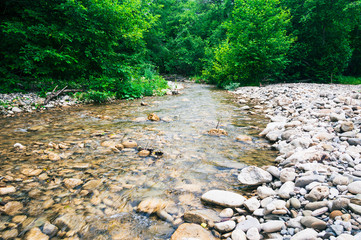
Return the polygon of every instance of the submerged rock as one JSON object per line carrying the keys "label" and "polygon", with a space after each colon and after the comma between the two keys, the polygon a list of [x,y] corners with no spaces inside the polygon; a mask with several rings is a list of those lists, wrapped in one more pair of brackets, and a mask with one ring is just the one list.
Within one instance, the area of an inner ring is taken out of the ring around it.
{"label": "submerged rock", "polygon": [[215,240],[218,239],[214,237],[211,232],[205,229],[199,225],[197,224],[188,223],[184,223],[178,227],[171,237],[171,240],[183,240],[188,239],[211,240]]}

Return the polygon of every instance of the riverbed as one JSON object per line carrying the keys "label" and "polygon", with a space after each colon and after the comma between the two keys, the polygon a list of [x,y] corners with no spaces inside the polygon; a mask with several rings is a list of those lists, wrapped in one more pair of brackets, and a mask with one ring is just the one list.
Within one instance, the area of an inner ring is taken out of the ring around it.
{"label": "riverbed", "polygon": [[[201,194],[211,189],[231,190],[246,195],[252,195],[254,189],[240,187],[237,178],[240,169],[248,165],[264,166],[273,164],[278,152],[271,150],[269,143],[258,135],[268,122],[261,112],[250,112],[234,102],[234,97],[230,94],[207,85],[185,83],[186,87],[180,95],[156,97],[97,105],[87,105],[68,108],[61,111],[49,111],[0,119],[0,188],[12,189],[0,197],[3,206],[10,202],[15,202],[15,209],[10,209],[0,216],[0,229],[4,238],[4,233],[24,237],[29,230],[37,227],[53,239],[62,239],[72,237],[82,239],[166,239],[170,237],[178,225],[182,223],[182,216],[187,210],[208,208],[200,201]],[[161,220],[158,216],[147,214],[137,211],[138,204],[146,198],[156,198],[169,202],[167,211],[175,221],[171,223]],[[207,131],[217,127],[224,130],[229,134],[220,136],[209,135]],[[116,144],[129,141],[136,142],[138,147],[117,148]],[[147,116],[153,112],[160,117],[161,121],[148,121]],[[144,157],[138,156],[141,149],[149,149],[152,155]],[[247,141],[236,141],[238,135],[248,135],[252,139]],[[50,231],[51,225],[57,228]]]}

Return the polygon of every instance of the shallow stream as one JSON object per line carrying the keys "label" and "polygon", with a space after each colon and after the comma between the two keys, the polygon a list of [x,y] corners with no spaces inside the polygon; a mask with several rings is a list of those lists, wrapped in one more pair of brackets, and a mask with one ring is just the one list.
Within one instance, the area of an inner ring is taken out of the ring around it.
{"label": "shallow stream", "polygon": [[[257,135],[267,122],[261,112],[250,115],[247,110],[241,110],[240,105],[233,102],[233,96],[210,86],[197,84],[187,84],[181,95],[149,98],[131,101],[123,101],[101,105],[90,105],[32,114],[19,117],[0,119],[0,187],[11,186],[17,187],[15,194],[0,196],[2,205],[10,201],[22,202],[23,207],[16,215],[24,216],[22,221],[14,223],[14,216],[0,215],[0,232],[16,228],[21,238],[31,227],[37,226],[41,228],[45,222],[53,223],[55,219],[62,215],[73,216],[72,229],[64,227],[60,233],[51,239],[60,239],[70,236],[77,236],[81,239],[168,239],[176,228],[155,216],[137,212],[134,208],[144,199],[153,197],[169,201],[174,204],[166,210],[176,219],[180,219],[186,210],[207,208],[199,201],[201,194],[211,189],[231,190],[251,194],[249,189],[245,192],[237,182],[237,174],[242,167],[249,164],[261,166],[271,164],[276,154],[265,141]],[[120,143],[126,140],[132,140],[137,142],[139,146],[159,152],[158,156],[139,157],[137,148],[130,148],[117,152],[106,146],[102,146],[104,141]],[[216,127],[219,122],[220,127],[228,132],[228,136],[209,136],[206,131]],[[73,188],[66,187],[63,180],[67,178],[81,179],[81,184]],[[167,121],[140,121],[150,113],[154,113]],[[253,142],[244,142],[236,141],[236,137],[243,134],[252,136]],[[16,142],[26,146],[26,150],[18,150],[13,147]],[[140,102],[146,102],[148,106],[142,106]],[[93,179],[92,184],[84,185]]]}

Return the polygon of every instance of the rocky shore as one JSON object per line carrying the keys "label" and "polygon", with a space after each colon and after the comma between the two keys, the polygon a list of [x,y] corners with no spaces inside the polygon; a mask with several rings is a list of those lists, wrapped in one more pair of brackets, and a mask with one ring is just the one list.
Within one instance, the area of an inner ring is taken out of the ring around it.
{"label": "rocky shore", "polygon": [[[270,118],[270,122],[260,134],[270,141],[279,152],[275,166],[269,166],[262,169],[254,166],[249,166],[242,169],[238,176],[240,184],[246,186],[256,186],[255,196],[247,199],[240,194],[229,191],[212,190],[203,194],[202,199],[205,204],[211,204],[224,209],[219,213],[210,210],[187,212],[184,217],[186,221],[200,224],[213,231],[213,235],[199,239],[213,239],[217,238],[233,240],[282,239],[300,240],[313,239],[361,239],[361,135],[360,131],[361,119],[361,86],[326,85],[312,84],[283,84],[264,87],[249,87],[239,88],[234,92],[244,111],[251,115],[265,113]],[[198,225],[188,224],[180,227],[171,239],[178,240],[187,237],[206,236],[209,232]],[[193,229],[187,233],[184,229]]]}

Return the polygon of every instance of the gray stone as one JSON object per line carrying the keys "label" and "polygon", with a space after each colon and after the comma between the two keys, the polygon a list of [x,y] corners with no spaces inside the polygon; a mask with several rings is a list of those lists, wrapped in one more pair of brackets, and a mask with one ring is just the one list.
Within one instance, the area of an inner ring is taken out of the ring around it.
{"label": "gray stone", "polygon": [[300,222],[301,222],[302,225],[309,228],[312,228],[320,230],[324,230],[326,228],[327,224],[327,223],[315,217],[311,216],[305,216],[307,217],[303,217]]}
{"label": "gray stone", "polygon": [[267,170],[270,174],[276,178],[279,178],[280,176],[280,171],[277,167],[273,166],[271,166],[267,168]]}
{"label": "gray stone", "polygon": [[313,182],[321,182],[321,183],[325,181],[325,176],[321,175],[309,175],[301,177],[296,180],[295,185],[297,187],[304,187],[309,184]]}
{"label": "gray stone", "polygon": [[75,214],[69,213],[66,214],[61,216],[56,219],[55,219],[54,223],[58,228],[62,229],[76,231],[74,232],[80,231],[81,228],[85,225],[85,221],[83,216]]}
{"label": "gray stone", "polygon": [[348,205],[351,210],[355,213],[357,214],[361,214],[361,206],[356,204],[350,203]]}
{"label": "gray stone", "polygon": [[290,204],[293,208],[298,209],[302,206],[301,205],[300,201],[296,198],[291,198],[290,200]]}
{"label": "gray stone", "polygon": [[339,198],[332,201],[332,204],[331,211],[336,210],[340,210],[347,207],[350,202],[350,200],[346,198]]}
{"label": "gray stone", "polygon": [[240,229],[245,232],[247,232],[250,228],[255,227],[259,230],[261,230],[261,226],[258,220],[258,219],[251,217],[247,217],[249,218],[245,220],[238,223],[236,229]]}
{"label": "gray stone", "polygon": [[349,144],[354,146],[361,145],[361,139],[359,138],[351,138],[347,139],[347,141]]}
{"label": "gray stone", "polygon": [[54,225],[48,222],[46,222],[43,227],[43,233],[44,233],[51,237],[56,235],[57,231],[58,233],[58,228]]}
{"label": "gray stone", "polygon": [[272,181],[272,176],[269,172],[265,171],[260,168],[254,166],[251,166],[243,168],[238,176],[238,180],[239,180],[241,184],[248,185],[259,185],[263,183],[267,183]]}
{"label": "gray stone", "polygon": [[226,207],[238,207],[242,206],[246,198],[239,194],[231,192],[220,190],[211,190],[202,195],[201,199],[206,202]]}

